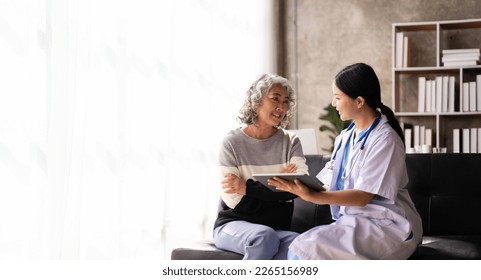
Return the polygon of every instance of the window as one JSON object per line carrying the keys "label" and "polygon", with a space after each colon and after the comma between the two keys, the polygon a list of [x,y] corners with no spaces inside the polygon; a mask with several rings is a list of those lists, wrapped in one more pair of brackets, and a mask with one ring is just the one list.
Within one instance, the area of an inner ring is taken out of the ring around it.
{"label": "window", "polygon": [[0,258],[63,259],[168,259],[171,247],[185,240],[210,237],[218,203],[217,155],[218,143],[227,132],[237,126],[236,117],[246,90],[259,74],[274,71],[273,12],[271,1],[158,1],[54,0],[48,1],[21,0],[1,2],[0,7],[0,53],[2,82],[0,86],[0,214]]}

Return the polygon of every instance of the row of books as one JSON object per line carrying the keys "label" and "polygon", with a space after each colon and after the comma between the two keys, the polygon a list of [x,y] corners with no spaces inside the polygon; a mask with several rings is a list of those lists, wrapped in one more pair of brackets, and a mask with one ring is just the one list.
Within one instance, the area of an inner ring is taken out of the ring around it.
{"label": "row of books", "polygon": [[461,100],[462,108],[460,108],[460,112],[481,112],[481,75],[476,75],[476,82],[464,82],[463,84]]}
{"label": "row of books", "polygon": [[432,129],[426,127],[421,125],[414,125],[405,123],[401,123],[401,128],[402,126],[404,132],[406,152],[411,153],[430,153],[431,151],[433,137],[433,133]]}
{"label": "row of books", "polygon": [[444,112],[455,112],[456,108],[455,76],[438,76],[433,80],[429,80],[425,77],[418,77],[418,112],[422,113],[427,112],[427,113]]}
{"label": "row of books", "polygon": [[[478,65],[481,60],[481,49],[477,48],[472,48],[468,49],[446,49],[442,50],[442,55],[441,60],[443,65],[447,67],[471,66]],[[410,60],[411,44],[410,38],[402,32],[396,32],[395,37],[395,68],[403,68],[411,66]]]}
{"label": "row of books", "polygon": [[481,112],[481,75],[476,75],[476,81],[464,82],[463,81],[462,92],[458,93],[455,86],[455,76],[438,76],[431,80],[430,80],[425,77],[418,77],[418,112],[423,113],[435,113],[458,112]]}
{"label": "row of books", "polygon": [[402,32],[396,32],[395,39],[395,68],[402,68],[409,67],[410,65],[410,51],[411,45],[409,37],[407,36]]}
{"label": "row of books", "polygon": [[481,153],[481,128],[457,128],[453,130],[453,153]]}
{"label": "row of books", "polygon": [[442,59],[443,65],[448,67],[453,66],[451,67],[464,66],[469,66],[478,65],[479,61],[480,61],[481,51],[478,47],[478,49],[474,48],[475,49],[447,49],[442,51]]}
{"label": "row of books", "polygon": [[[422,125],[414,125],[405,123],[401,123],[404,132],[406,152],[409,153],[431,153],[433,148],[433,130]],[[481,128],[457,128],[453,130],[453,153],[481,153]]]}

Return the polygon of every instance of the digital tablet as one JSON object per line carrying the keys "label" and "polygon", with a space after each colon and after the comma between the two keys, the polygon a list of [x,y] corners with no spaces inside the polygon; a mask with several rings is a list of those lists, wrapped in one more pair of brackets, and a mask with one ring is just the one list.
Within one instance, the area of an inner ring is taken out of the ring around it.
{"label": "digital tablet", "polygon": [[319,191],[324,191],[326,190],[318,179],[305,174],[297,173],[266,173],[262,174],[253,174],[253,178],[260,182],[265,186],[272,190],[272,191],[281,192],[281,190],[277,190],[274,186],[268,184],[267,181],[270,178],[274,177],[278,177],[288,181],[292,182],[296,179],[300,180],[303,184],[312,189]]}

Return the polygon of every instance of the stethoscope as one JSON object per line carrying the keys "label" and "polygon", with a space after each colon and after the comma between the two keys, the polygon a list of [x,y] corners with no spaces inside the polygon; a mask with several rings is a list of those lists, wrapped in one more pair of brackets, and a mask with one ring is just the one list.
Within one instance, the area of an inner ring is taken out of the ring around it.
{"label": "stethoscope", "polygon": [[[382,117],[378,116],[365,133],[360,136],[357,143],[361,142],[361,145],[354,145],[358,147],[359,147],[360,151],[363,151],[368,137],[374,128],[379,124],[381,118]],[[360,153],[357,153],[357,156],[351,158],[349,166],[346,163],[346,168],[345,168],[340,178],[344,180],[348,178],[351,172],[352,168],[357,161],[357,160],[360,156]],[[340,141],[336,148],[334,153],[333,154],[332,161],[330,162],[334,162],[336,158],[338,152],[342,146],[344,136]],[[345,132],[346,133],[350,132],[355,127],[355,123],[353,121],[347,128]],[[349,137],[348,136],[348,140],[349,142],[352,136],[352,131]],[[333,169],[332,163],[329,167],[331,169]],[[356,147],[353,148],[356,149]]]}

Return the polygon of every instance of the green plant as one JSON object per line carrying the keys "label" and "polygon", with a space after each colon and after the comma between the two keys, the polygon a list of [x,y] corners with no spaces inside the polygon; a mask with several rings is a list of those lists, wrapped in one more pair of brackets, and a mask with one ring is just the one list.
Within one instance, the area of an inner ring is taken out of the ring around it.
{"label": "green plant", "polygon": [[331,148],[327,149],[324,148],[322,149],[328,152],[332,152],[334,148],[335,137],[344,129],[350,124],[350,121],[342,121],[339,116],[338,112],[332,104],[330,104],[323,109],[327,112],[318,118],[326,121],[330,123],[326,125],[321,125],[319,129],[322,132],[328,132],[331,140],[332,144]]}

